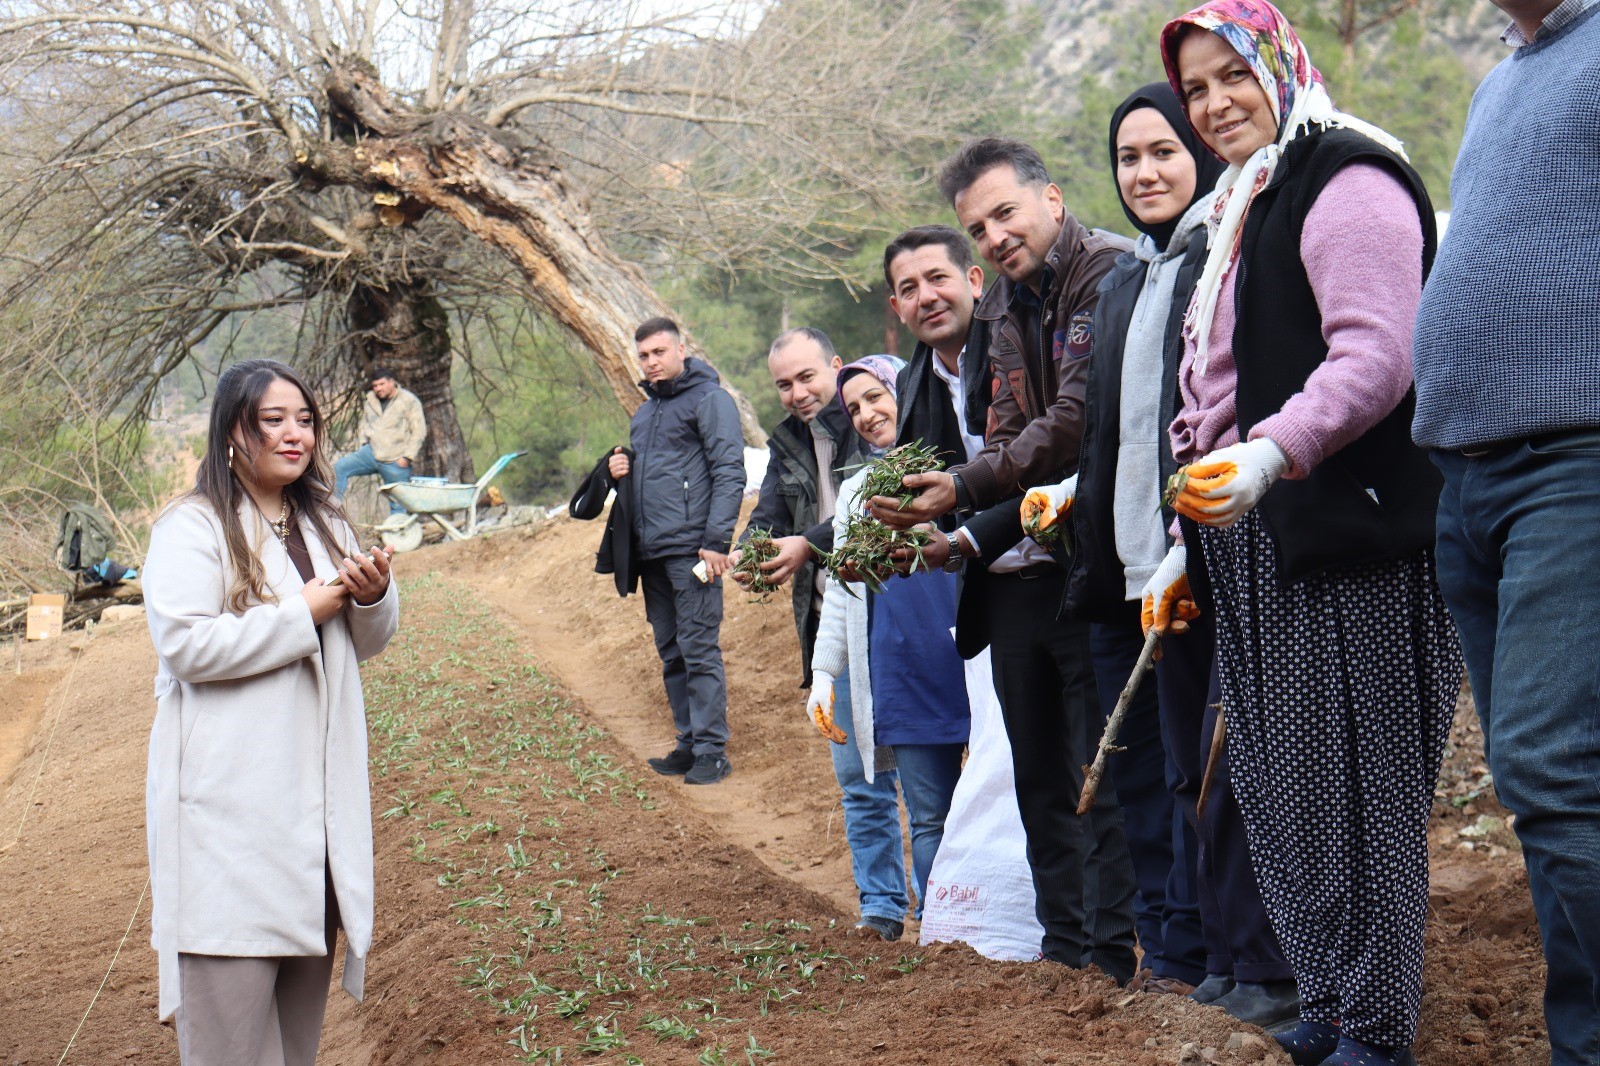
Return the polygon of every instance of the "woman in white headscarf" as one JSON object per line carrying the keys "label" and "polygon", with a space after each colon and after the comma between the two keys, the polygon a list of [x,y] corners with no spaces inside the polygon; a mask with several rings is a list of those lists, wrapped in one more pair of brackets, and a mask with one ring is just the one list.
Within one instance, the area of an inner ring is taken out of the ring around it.
{"label": "woman in white headscarf", "polygon": [[1420,1005],[1427,880],[1427,818],[1462,667],[1455,631],[1436,585],[1432,549],[1440,477],[1411,439],[1411,327],[1436,240],[1428,194],[1393,137],[1335,109],[1295,30],[1266,0],[1215,0],[1167,24],[1161,39],[1166,70],[1198,135],[1229,167],[1219,184],[1207,261],[1187,318],[1179,386],[1184,406],[1169,431],[1182,470],[1173,491],[1183,536],[1144,589],[1145,626],[1163,630],[1194,611],[1185,573],[1188,552],[1202,551],[1211,583],[1230,766],[1265,904],[1300,987],[1301,1025],[1278,1038],[1296,1063],[1356,1066],[1410,1061]]}

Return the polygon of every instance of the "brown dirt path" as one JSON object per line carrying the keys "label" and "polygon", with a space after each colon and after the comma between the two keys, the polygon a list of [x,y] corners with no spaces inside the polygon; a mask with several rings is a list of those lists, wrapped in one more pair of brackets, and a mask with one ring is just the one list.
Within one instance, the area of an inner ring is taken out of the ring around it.
{"label": "brown dirt path", "polygon": [[[135,909],[147,877],[144,838],[144,761],[152,707],[153,652],[142,624],[102,627],[91,641],[70,633],[62,642],[25,649],[44,661],[24,666],[57,679],[29,745],[9,753],[19,757],[0,793],[0,823],[9,842],[27,807],[22,839],[0,858],[0,882],[7,901],[0,915],[0,1063],[54,1063],[63,1051],[105,972],[131,918],[134,929],[68,1063],[152,1062],[142,1052],[167,1037],[155,1018],[154,954],[149,950],[149,898]],[[0,684],[0,705],[29,683],[8,673]],[[85,645],[83,652],[69,651],[69,642]]]}
{"label": "brown dirt path", "polygon": [[[657,914],[703,915],[673,944],[702,963],[671,975],[671,990],[638,981],[606,1008],[631,1024],[716,997],[740,1020],[725,1061],[742,1062],[745,1031],[779,1061],[1171,1064],[1258,1061],[1259,1045],[1227,1048],[1236,1027],[1223,1014],[1170,997],[1130,996],[1091,976],[1044,966],[988,963],[964,948],[903,949],[879,959],[829,927],[854,913],[847,858],[826,751],[801,713],[794,639],[785,602],[751,604],[731,593],[726,629],[737,773],[721,786],[696,790],[639,773],[640,803],[571,800],[572,789],[549,786],[502,798],[519,780],[480,743],[465,761],[474,778],[459,787],[472,815],[377,818],[378,926],[366,1004],[333,997],[322,1063],[514,1062],[506,1019],[469,984],[472,958],[503,967],[514,950],[502,923],[467,920],[486,869],[504,867],[511,832],[533,852],[542,825],[560,823],[536,854],[547,860],[557,843],[575,856],[605,852],[605,909],[559,941],[540,933],[521,966],[558,984],[574,947],[617,968],[644,946],[664,947]],[[0,1064],[55,1063],[98,986],[131,916],[134,930],[67,1063],[176,1063],[173,1032],[157,1024],[148,901],[134,908],[144,883],[143,780],[154,659],[142,624],[102,627],[77,653],[64,643],[25,649],[24,677],[0,670],[1,848],[27,813],[20,841],[0,859]],[[487,729],[499,686],[424,668],[461,650],[448,624],[489,609],[492,628],[550,671],[576,696],[575,729],[599,722],[611,735],[584,732],[586,750],[624,773],[663,748],[670,731],[642,606],[590,571],[599,525],[564,522],[424,551],[403,560],[403,575],[438,570],[443,584],[420,581],[403,638],[369,669],[374,714],[413,711],[450,683],[455,707],[420,736],[436,745],[460,729]],[[1465,704],[1447,763],[1433,833],[1435,865],[1421,1062],[1426,1066],[1547,1062],[1539,1005],[1543,969],[1513,837],[1503,828],[1462,836],[1503,813],[1481,786],[1481,748]],[[736,990],[753,923],[800,922],[810,931],[787,933],[827,962],[793,1000],[764,1001]],[[717,1049],[722,1029],[703,1024],[693,1044],[631,1034],[630,1050],[579,1055],[567,1037],[571,1060],[692,1062]],[[398,765],[373,782],[375,814],[384,814],[397,793],[420,797],[454,771],[435,763]],[[436,855],[454,855],[464,881],[441,874]],[[581,879],[550,881],[544,892],[581,892]],[[547,1011],[539,1024],[545,1034],[573,1031]],[[526,914],[527,891],[507,914]],[[486,807],[502,824],[483,830]]]}
{"label": "brown dirt path", "polygon": [[[1482,816],[1505,817],[1491,790],[1473,787],[1486,771],[1471,697],[1463,692],[1440,786],[1431,835],[1433,860],[1424,1016],[1417,1052],[1424,1066],[1474,1066],[1541,1061],[1548,1053],[1542,1023],[1543,962],[1515,837],[1508,829],[1473,843],[1460,835]],[[814,731],[801,712],[802,692],[795,688],[798,651],[786,597],[757,602],[729,585],[723,631],[736,774],[717,788],[673,790],[734,841],[750,848],[772,869],[832,898],[844,912],[853,914],[854,900],[835,783]],[[603,524],[557,519],[536,528],[429,549],[429,562],[471,586],[516,621],[532,655],[569,689],[638,761],[661,751],[670,738],[670,723],[641,599],[616,597],[610,577],[592,573],[592,558]]]}
{"label": "brown dirt path", "polygon": [[[847,914],[857,913],[838,792],[826,744],[804,714],[798,645],[787,594],[756,600],[726,580],[722,636],[729,691],[731,777],[711,788],[689,788],[664,780],[659,791],[707,816],[730,842],[752,849],[770,869],[832,899]],[[593,573],[593,557],[604,523],[562,519],[530,529],[425,549],[426,564],[473,588],[483,601],[506,613],[541,669],[575,695],[642,769],[646,757],[663,754],[673,743],[672,725],[641,595],[618,598],[611,577]]]}

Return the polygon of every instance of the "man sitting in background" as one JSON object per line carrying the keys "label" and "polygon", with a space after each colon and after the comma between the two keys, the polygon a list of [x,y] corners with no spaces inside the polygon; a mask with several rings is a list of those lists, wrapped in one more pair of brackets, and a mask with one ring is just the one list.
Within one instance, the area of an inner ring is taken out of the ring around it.
{"label": "man sitting in background", "polygon": [[[370,392],[364,402],[357,437],[361,443],[358,449],[334,462],[335,494],[343,499],[349,479],[355,476],[378,475],[384,484],[407,481],[426,438],[426,421],[422,405],[414,394],[399,386],[392,372],[377,366],[370,374]],[[391,498],[387,504],[392,515],[404,510]]]}

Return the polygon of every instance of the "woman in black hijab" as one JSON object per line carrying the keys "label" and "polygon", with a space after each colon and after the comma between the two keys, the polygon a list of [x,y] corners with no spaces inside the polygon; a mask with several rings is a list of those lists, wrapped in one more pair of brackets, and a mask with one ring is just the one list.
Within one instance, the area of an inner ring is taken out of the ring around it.
{"label": "woman in black hijab", "polygon": [[[1224,165],[1201,144],[1169,84],[1147,85],[1128,97],[1112,115],[1109,134],[1112,169],[1126,215],[1142,235],[1106,276],[1096,309],[1080,474],[1038,494],[1032,506],[1070,512],[1074,545],[1067,592],[1070,607],[1090,620],[1093,661],[1104,710],[1110,712],[1141,651],[1140,595],[1168,551],[1172,513],[1161,505],[1161,489],[1176,467],[1165,431],[1176,411],[1182,321],[1206,254],[1205,222]],[[1291,972],[1262,909],[1237,805],[1228,786],[1225,765],[1215,768],[1203,820],[1195,812],[1214,727],[1212,684],[1213,631],[1208,614],[1192,620],[1188,633],[1165,641],[1155,683],[1142,685],[1117,740],[1127,749],[1111,759],[1139,888],[1136,920],[1145,966],[1136,983],[1150,991],[1187,992],[1254,1024],[1294,1023],[1299,1007]]]}
{"label": "woman in black hijab", "polygon": [[[1112,167],[1125,213],[1137,230],[1150,238],[1158,249],[1166,250],[1184,218],[1196,204],[1209,196],[1227,165],[1209,151],[1189,123],[1179,100],[1166,82],[1148,84],[1130,95],[1113,113],[1109,134]],[[1159,132],[1161,140],[1175,141],[1188,154],[1188,161],[1176,160],[1178,168],[1193,167],[1194,179],[1187,196],[1135,208],[1136,198],[1130,201],[1130,189],[1138,177],[1140,162],[1159,163],[1153,156],[1147,161],[1129,157],[1125,174],[1123,149],[1137,154],[1140,146],[1151,147],[1150,132]],[[1138,115],[1125,143],[1121,137],[1126,119],[1145,108],[1155,113],[1166,125],[1158,131],[1153,116]],[[1204,216],[1202,211],[1183,229],[1191,234]]]}

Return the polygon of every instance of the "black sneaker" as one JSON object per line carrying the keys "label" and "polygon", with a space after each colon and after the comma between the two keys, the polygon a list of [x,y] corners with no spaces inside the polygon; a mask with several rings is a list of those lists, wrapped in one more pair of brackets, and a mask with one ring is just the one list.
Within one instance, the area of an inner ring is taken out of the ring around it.
{"label": "black sneaker", "polygon": [[869,915],[863,917],[851,930],[852,935],[859,937],[874,938],[889,942],[897,941],[902,937],[904,930],[903,922],[881,916]]}
{"label": "black sneaker", "polygon": [[675,749],[663,757],[647,759],[647,763],[650,768],[659,774],[667,776],[678,776],[685,775],[695,764],[696,760],[691,751],[684,749]]}
{"label": "black sneaker", "polygon": [[693,757],[693,764],[684,777],[684,783],[688,785],[700,785],[716,783],[728,776],[731,771],[731,764],[724,754],[708,754]]}

